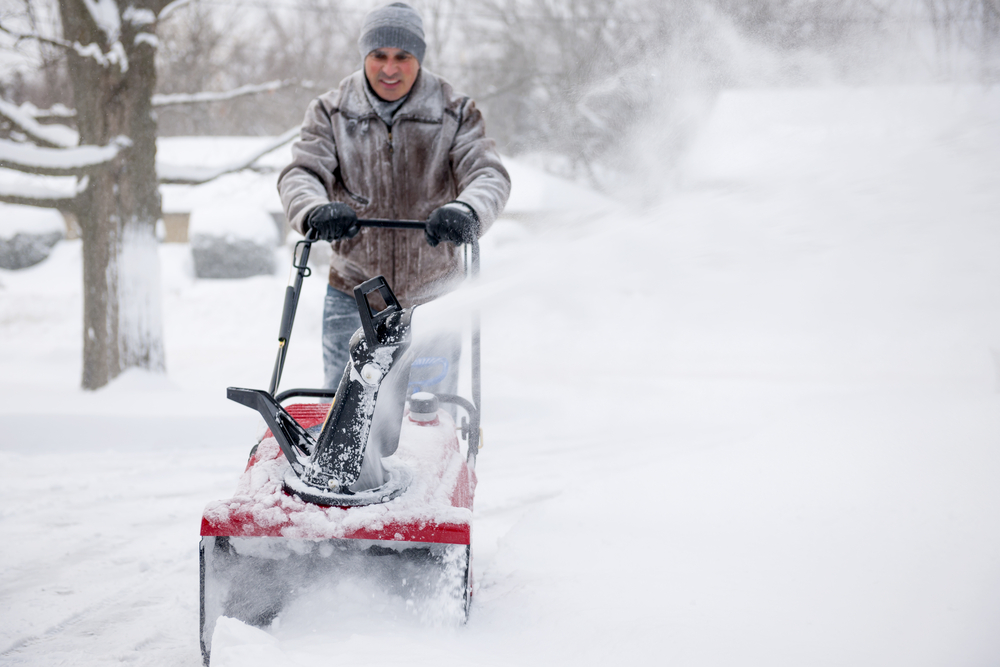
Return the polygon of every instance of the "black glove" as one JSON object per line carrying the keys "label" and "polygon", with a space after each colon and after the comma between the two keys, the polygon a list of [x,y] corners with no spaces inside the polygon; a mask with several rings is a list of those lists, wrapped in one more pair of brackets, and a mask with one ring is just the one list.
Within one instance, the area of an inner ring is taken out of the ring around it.
{"label": "black glove", "polygon": [[311,211],[306,218],[307,229],[315,229],[318,239],[328,241],[335,241],[344,238],[352,238],[360,232],[357,215],[351,207],[341,202],[332,202],[318,207]]}
{"label": "black glove", "polygon": [[441,241],[447,241],[457,244],[470,243],[479,236],[479,223],[474,213],[463,204],[452,202],[433,211],[429,217],[425,229],[425,233],[428,244],[435,247]]}

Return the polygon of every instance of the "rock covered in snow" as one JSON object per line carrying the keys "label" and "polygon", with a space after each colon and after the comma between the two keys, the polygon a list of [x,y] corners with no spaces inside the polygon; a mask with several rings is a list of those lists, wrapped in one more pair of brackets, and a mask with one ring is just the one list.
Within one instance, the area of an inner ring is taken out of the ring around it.
{"label": "rock covered in snow", "polygon": [[61,214],[57,210],[25,206],[0,204],[0,268],[15,270],[32,266],[47,258],[53,246],[64,237],[65,223]]}
{"label": "rock covered in snow", "polygon": [[269,275],[275,272],[275,248],[278,243],[278,233],[273,217],[266,210],[249,206],[228,205],[196,208],[191,213],[189,223],[189,236],[194,262],[196,276],[200,278],[244,278],[257,275]]}

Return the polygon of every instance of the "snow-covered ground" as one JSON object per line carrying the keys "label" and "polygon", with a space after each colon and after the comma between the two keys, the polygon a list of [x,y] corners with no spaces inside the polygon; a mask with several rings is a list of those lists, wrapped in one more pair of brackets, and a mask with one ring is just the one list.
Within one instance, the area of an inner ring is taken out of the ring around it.
{"label": "snow-covered ground", "polygon": [[[215,665],[566,665],[971,666],[1000,664],[1000,131],[1000,91],[939,87],[727,92],[719,97],[682,169],[682,185],[651,210],[563,217],[529,225],[501,221],[484,240],[484,283],[474,295],[483,305],[485,446],[480,458],[474,535],[476,588],[472,616],[464,628],[435,627],[355,590],[261,632],[234,622],[219,625]],[[270,374],[285,276],[195,281],[185,245],[162,245],[167,378],[130,373],[99,393],[79,391],[81,332],[80,245],[66,240],[40,266],[17,272],[0,271],[0,663],[12,665],[198,665],[198,528],[204,503],[230,494],[260,427],[251,411],[224,400],[226,385],[265,386]],[[307,280],[283,386],[319,383],[319,318],[323,279]]]}

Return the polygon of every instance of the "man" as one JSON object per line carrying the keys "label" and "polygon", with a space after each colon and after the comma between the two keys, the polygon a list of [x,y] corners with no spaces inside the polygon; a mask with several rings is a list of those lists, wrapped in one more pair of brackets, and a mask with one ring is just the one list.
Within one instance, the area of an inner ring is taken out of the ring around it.
{"label": "man", "polygon": [[[359,42],[364,68],[343,80],[338,89],[318,97],[307,109],[300,140],[293,145],[293,162],[284,169],[277,184],[290,225],[303,234],[311,229],[334,245],[324,312],[323,350],[326,387],[335,387],[347,363],[349,338],[360,325],[352,290],[356,285],[379,274],[384,275],[404,307],[425,303],[452,289],[461,276],[460,244],[481,237],[500,213],[509,195],[510,181],[491,140],[486,138],[483,119],[472,100],[455,92],[445,80],[421,68],[425,47],[422,19],[407,3],[399,2],[371,11],[363,21]],[[426,232],[359,228],[357,218],[427,220]]]}

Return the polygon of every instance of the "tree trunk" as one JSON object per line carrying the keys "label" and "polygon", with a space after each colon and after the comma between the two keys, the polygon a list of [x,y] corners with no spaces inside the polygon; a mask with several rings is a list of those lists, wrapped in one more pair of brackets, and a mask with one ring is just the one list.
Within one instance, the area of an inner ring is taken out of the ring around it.
{"label": "tree trunk", "polygon": [[[121,19],[120,34],[108,34],[96,22],[81,0],[59,0],[64,38],[85,48],[68,52],[68,69],[73,91],[81,144],[104,145],[123,135],[132,143],[109,168],[82,181],[78,215],[83,243],[84,299],[84,342],[82,384],[87,390],[101,387],[132,366],[163,372],[164,362],[159,295],[159,264],[155,227],[162,214],[155,170],[156,128],[151,102],[155,81],[155,40],[135,37],[141,30],[152,31],[152,26]],[[145,5],[155,13],[162,3],[129,2],[132,17]],[[91,44],[99,45],[104,56],[80,55]],[[121,0],[118,15],[127,7]]]}

